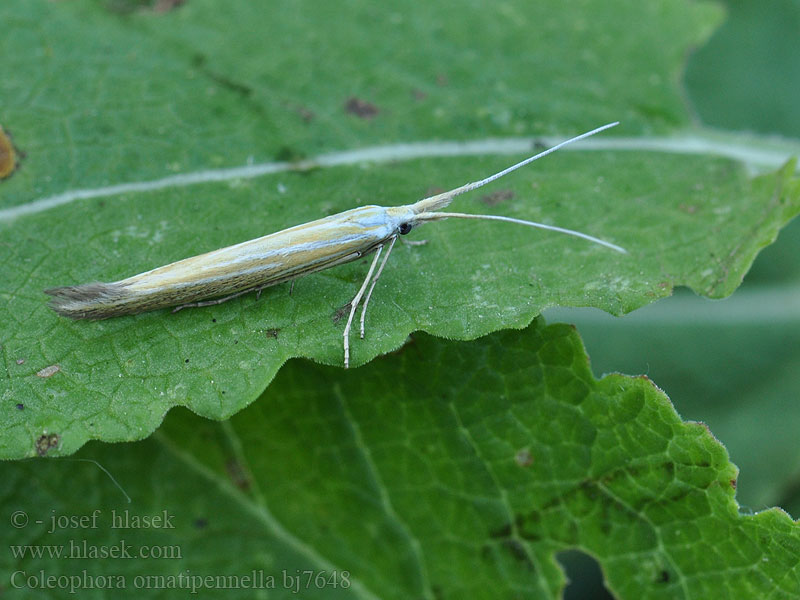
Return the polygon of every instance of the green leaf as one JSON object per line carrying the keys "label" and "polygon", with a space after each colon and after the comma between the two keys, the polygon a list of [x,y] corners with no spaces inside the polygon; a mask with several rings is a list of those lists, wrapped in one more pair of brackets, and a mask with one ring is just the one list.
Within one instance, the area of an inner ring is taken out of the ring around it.
{"label": "green leaf", "polygon": [[576,324],[592,357],[592,370],[598,374],[616,371],[628,373],[646,373],[665,390],[683,418],[702,420],[725,445],[733,460],[741,470],[736,499],[745,506],[757,510],[777,504],[795,514],[792,494],[799,469],[797,435],[800,412],[797,400],[799,350],[797,346],[800,294],[797,288],[745,285],[732,297],[722,302],[709,302],[684,292],[615,321],[595,310],[565,309],[544,311],[547,318]]}
{"label": "green leaf", "polygon": [[[488,14],[483,4],[411,3],[392,12],[356,2],[345,9],[326,4],[276,6],[268,11],[256,3],[194,1],[167,13],[92,2],[12,1],[0,5],[0,17],[10,26],[0,45],[6,76],[0,83],[4,104],[0,122],[24,157],[21,167],[2,184],[0,226],[7,259],[0,267],[0,297],[6,317],[0,326],[4,375],[0,395],[4,402],[0,457],[35,455],[38,441],[56,433],[61,443],[47,453],[69,455],[89,439],[132,440],[150,435],[170,408],[180,404],[205,417],[226,418],[256,399],[291,356],[341,366],[343,324],[334,318],[356,291],[368,265],[352,263],[265,292],[207,309],[152,313],[100,322],[69,322],[47,309],[43,288],[118,278],[366,203],[402,204],[502,169],[546,134],[549,142],[619,118],[624,126],[574,152],[555,155],[487,190],[458,200],[457,209],[533,219],[584,231],[626,246],[626,257],[576,239],[499,223],[443,222],[418,231],[428,245],[397,248],[371,302],[365,341],[353,336],[353,360],[356,366],[401,346],[416,329],[447,338],[470,339],[507,327],[524,327],[547,306],[594,306],[619,315],[669,294],[680,284],[715,298],[732,293],[757,253],[800,208],[800,187],[791,166],[752,179],[747,164],[717,155],[755,149],[746,141],[691,131],[676,82],[687,48],[704,40],[721,16],[715,6],[674,0],[655,3],[605,2],[576,7],[514,2]],[[486,157],[450,156],[442,140],[475,141]],[[294,173],[284,161],[326,155],[322,168]],[[211,169],[238,168],[253,163],[274,169],[262,177]],[[714,143],[707,152],[694,155],[697,135]],[[203,182],[188,186],[186,176],[195,176]]]}
{"label": "green leaf", "polygon": [[[577,548],[597,558],[610,590],[621,598],[794,598],[800,582],[798,525],[778,508],[753,515],[740,515],[733,495],[737,474],[724,449],[702,424],[681,422],[665,395],[647,378],[616,375],[594,380],[579,337],[569,325],[544,326],[541,320],[524,331],[505,331],[468,343],[448,342],[420,333],[402,351],[355,371],[291,360],[259,401],[222,424],[175,410],[152,439],[128,447],[89,444],[78,456],[97,460],[116,477],[133,500],[131,505],[95,465],[65,461],[24,461],[5,466],[0,489],[9,514],[22,511],[29,525],[8,529],[11,552],[3,552],[0,564],[8,574],[122,576],[131,590],[137,577],[223,576],[274,578],[275,597],[294,597],[283,576],[306,572],[346,575],[350,588],[337,590],[329,583],[304,589],[301,597],[414,598],[558,598],[566,580],[555,560],[556,552]],[[181,560],[70,560],[11,556],[33,548],[119,546],[124,539],[130,551],[180,552]],[[119,520],[127,509],[129,516],[165,516],[174,528],[113,528],[113,510]],[[254,597],[253,589],[218,591],[218,597]],[[88,519],[81,525],[51,527],[65,516]],[[214,578],[198,593],[210,598],[222,583]],[[153,582],[137,592],[144,598],[161,594]]]}

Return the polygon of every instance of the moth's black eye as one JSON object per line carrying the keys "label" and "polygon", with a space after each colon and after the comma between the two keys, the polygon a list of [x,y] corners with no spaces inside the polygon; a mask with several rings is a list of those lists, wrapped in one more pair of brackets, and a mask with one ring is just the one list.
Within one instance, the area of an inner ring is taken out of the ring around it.
{"label": "moth's black eye", "polygon": [[410,223],[406,222],[399,224],[399,232],[401,235],[405,235],[409,233],[412,229],[412,227]]}

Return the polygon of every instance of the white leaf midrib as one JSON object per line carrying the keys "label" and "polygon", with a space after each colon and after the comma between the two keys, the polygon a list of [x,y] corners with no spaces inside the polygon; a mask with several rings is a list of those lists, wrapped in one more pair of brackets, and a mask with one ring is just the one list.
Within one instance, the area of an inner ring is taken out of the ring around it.
{"label": "white leaf midrib", "polygon": [[[151,180],[123,182],[105,186],[68,190],[0,210],[0,222],[43,212],[79,200],[149,192],[163,189],[255,178],[283,172],[372,163],[399,162],[423,158],[436,158],[522,154],[530,152],[536,147],[551,146],[563,141],[564,137],[491,138],[469,141],[436,141],[393,144],[325,153],[314,158],[298,162],[268,162],[215,169],[206,169],[177,174]],[[579,145],[567,147],[563,151],[626,151],[718,156],[740,161],[753,173],[778,168],[794,155],[800,155],[800,144],[796,141],[721,132],[703,131],[696,133],[663,137],[617,137],[607,136],[582,141]]]}

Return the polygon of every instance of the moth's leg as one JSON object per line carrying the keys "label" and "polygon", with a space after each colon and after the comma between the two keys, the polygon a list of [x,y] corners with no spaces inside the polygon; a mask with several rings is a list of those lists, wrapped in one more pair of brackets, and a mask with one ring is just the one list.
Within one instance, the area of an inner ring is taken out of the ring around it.
{"label": "moth's leg", "polygon": [[371,264],[370,268],[364,281],[358,292],[351,302],[349,316],[343,333],[344,347],[344,367],[349,369],[349,334],[355,312],[363,296],[383,249],[383,246],[378,246],[376,251],[375,256]]}
{"label": "moth's leg", "polygon": [[425,245],[430,241],[428,240],[409,240],[405,238],[401,238],[401,242],[408,246],[420,246]]}
{"label": "moth's leg", "polygon": [[384,257],[376,274],[373,279],[368,292],[362,305],[360,320],[360,336],[362,340],[365,336],[365,316],[367,307],[376,284],[387,262],[398,236],[394,236],[389,243],[387,253]]}
{"label": "moth's leg", "polygon": [[228,296],[216,299],[185,304],[175,307],[172,311],[173,314],[185,308],[203,307],[208,306],[217,305],[227,301],[249,293],[255,291],[257,292],[257,300],[259,299],[261,292],[267,285],[256,288],[252,288],[238,292]]}
{"label": "moth's leg", "polygon": [[[260,298],[262,291],[267,287],[269,287],[269,284],[253,289],[256,291],[256,300],[258,301]],[[295,284],[296,279],[292,279],[290,282],[290,290],[289,294],[291,295]]]}

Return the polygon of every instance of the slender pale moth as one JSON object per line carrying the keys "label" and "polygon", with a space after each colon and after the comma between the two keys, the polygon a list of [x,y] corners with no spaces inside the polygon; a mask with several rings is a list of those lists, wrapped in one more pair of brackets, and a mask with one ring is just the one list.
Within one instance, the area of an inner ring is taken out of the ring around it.
{"label": "slender pale moth", "polygon": [[[361,303],[360,333],[363,340],[365,331],[365,312],[373,291],[397,239],[423,223],[453,218],[494,220],[525,225],[578,237],[622,253],[626,252],[622,247],[577,231],[506,216],[440,212],[456,196],[481,187],[565,146],[615,126],[616,121],[567,140],[484,179],[421,200],[413,204],[393,207],[363,206],[231,246],[182,260],[112,283],[98,282],[44,290],[52,297],[50,305],[58,314],[75,319],[101,319],[172,307],[174,312],[186,308],[218,304],[252,291],[260,293],[262,289],[311,273],[349,262],[374,252],[374,256],[365,279],[349,306],[349,315],[343,332],[344,366],[348,369],[350,360],[349,335],[356,310]],[[385,248],[383,260],[377,264]]]}

